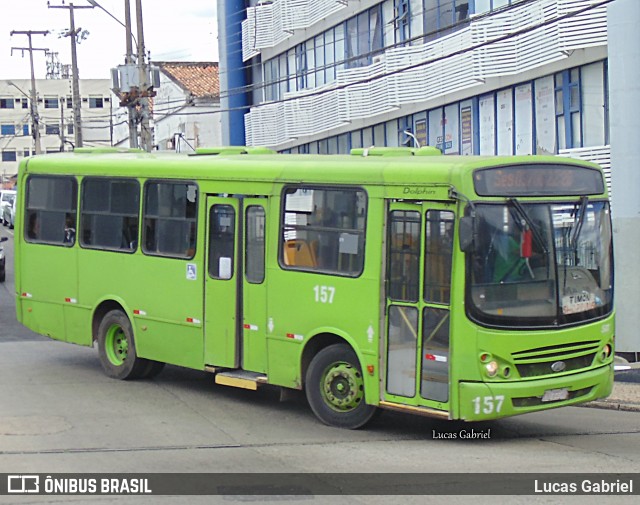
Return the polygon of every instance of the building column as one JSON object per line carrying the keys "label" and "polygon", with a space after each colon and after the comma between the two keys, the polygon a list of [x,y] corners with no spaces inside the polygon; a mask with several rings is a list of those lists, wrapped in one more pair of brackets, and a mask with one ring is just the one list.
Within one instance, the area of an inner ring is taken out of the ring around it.
{"label": "building column", "polygon": [[245,64],[242,60],[242,22],[246,17],[245,0],[225,0],[218,3],[218,20],[220,65],[220,89],[222,140],[224,145],[245,145],[244,116],[248,111],[247,76],[249,72],[245,70]]}
{"label": "building column", "polygon": [[615,293],[616,315],[616,353],[634,361],[640,360],[640,279],[638,275],[638,256],[640,252],[640,171],[638,167],[640,148],[638,137],[640,130],[640,116],[635,105],[640,94],[640,4],[637,0],[617,0],[608,5],[607,19],[609,72],[610,133],[612,178],[612,208],[616,278]]}

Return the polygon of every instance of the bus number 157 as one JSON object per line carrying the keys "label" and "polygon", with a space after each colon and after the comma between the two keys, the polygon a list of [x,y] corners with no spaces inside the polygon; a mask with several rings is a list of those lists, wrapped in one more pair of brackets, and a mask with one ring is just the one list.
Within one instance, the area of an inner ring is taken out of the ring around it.
{"label": "bus number 157", "polygon": [[472,400],[474,407],[474,413],[477,414],[483,413],[484,414],[491,414],[494,412],[499,413],[501,409],[504,399],[504,395],[496,395],[498,396],[476,397]]}
{"label": "bus number 157", "polygon": [[321,286],[317,285],[314,286],[315,300],[316,303],[331,304],[333,303],[335,292],[335,287],[329,286]]}

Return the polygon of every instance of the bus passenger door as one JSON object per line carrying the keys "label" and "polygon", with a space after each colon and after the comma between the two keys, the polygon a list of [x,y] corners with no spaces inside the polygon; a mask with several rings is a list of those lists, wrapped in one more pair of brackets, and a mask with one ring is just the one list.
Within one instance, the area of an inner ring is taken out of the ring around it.
{"label": "bus passenger door", "polygon": [[387,218],[386,285],[386,372],[384,397],[387,401],[419,406],[423,405],[445,410],[449,401],[449,361],[450,355],[449,334],[450,294],[453,245],[454,206],[428,202],[415,204],[395,202],[390,204]]}
{"label": "bus passenger door", "polygon": [[205,333],[204,352],[204,364],[228,368],[237,368],[239,364],[239,312],[237,303],[240,279],[238,259],[238,222],[239,200],[234,198],[207,197],[207,246],[206,259],[204,329]]}
{"label": "bus passenger door", "polygon": [[208,229],[207,252],[207,272],[205,286],[205,364],[227,368],[241,368],[254,372],[265,372],[267,351],[265,261],[267,198],[230,198],[208,197],[207,202]]}
{"label": "bus passenger door", "polygon": [[265,373],[267,369],[267,301],[265,257],[266,249],[268,201],[266,198],[243,198],[243,238],[242,323],[242,336],[241,365],[243,369],[255,372]]}

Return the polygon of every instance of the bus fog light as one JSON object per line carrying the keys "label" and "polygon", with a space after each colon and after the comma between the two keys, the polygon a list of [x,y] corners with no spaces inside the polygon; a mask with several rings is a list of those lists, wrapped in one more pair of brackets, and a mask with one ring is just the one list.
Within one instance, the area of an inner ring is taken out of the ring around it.
{"label": "bus fog light", "polygon": [[485,368],[486,368],[487,374],[490,378],[496,375],[498,368],[498,363],[494,361],[489,362],[491,363],[486,364]]}
{"label": "bus fog light", "polygon": [[599,355],[599,359],[603,362],[607,360],[609,357],[611,353],[611,348],[610,344],[606,344],[602,350]]}
{"label": "bus fog light", "polygon": [[504,367],[502,371],[502,375],[504,378],[508,378],[510,376],[511,372],[511,371],[510,367],[506,366],[508,367]]}

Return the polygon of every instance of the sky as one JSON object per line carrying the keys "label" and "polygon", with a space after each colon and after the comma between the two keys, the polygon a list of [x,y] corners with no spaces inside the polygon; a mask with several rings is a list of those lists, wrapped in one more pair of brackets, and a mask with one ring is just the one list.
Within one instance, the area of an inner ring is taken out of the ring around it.
{"label": "sky", "polygon": [[[144,31],[144,45],[152,61],[218,61],[216,0],[142,0],[142,8]],[[18,34],[10,37],[10,31],[51,31],[47,36],[32,35],[32,47],[46,49],[57,54],[61,64],[71,64],[71,43],[69,37],[59,37],[70,25],[69,9],[51,9],[47,7],[47,0],[0,0],[2,11],[0,18],[0,79],[30,79],[29,51],[12,51],[11,47],[28,47],[28,36]],[[110,79],[110,69],[123,64],[126,51],[125,28],[100,8],[87,9],[75,9],[75,26],[89,32],[77,47],[78,68],[80,79]],[[98,4],[124,23],[124,0],[97,0]],[[36,78],[46,78],[46,59],[44,51],[34,51],[34,65]],[[135,0],[130,0],[133,34],[137,34]],[[48,0],[51,5],[70,5],[68,0]],[[91,6],[87,0],[73,0],[74,6]]]}

